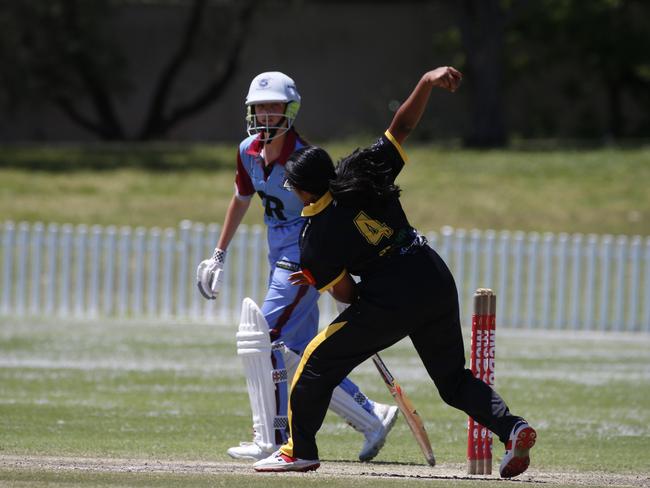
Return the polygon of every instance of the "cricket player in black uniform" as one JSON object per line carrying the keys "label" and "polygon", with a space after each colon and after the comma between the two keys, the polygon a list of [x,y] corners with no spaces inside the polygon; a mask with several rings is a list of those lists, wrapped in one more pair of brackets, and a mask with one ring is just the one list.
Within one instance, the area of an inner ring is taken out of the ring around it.
{"label": "cricket player in black uniform", "polygon": [[[295,284],[311,284],[321,292],[328,289],[337,300],[352,304],[307,345],[292,384],[289,413],[290,440],[275,453],[253,465],[257,471],[308,471],[319,467],[315,437],[325,416],[333,388],[358,365],[377,352],[409,336],[444,402],[463,411],[496,434],[506,446],[506,453],[500,467],[501,477],[517,476],[528,468],[529,450],[535,443],[536,433],[522,418],[512,415],[501,397],[466,368],[456,286],[452,275],[444,262],[409,223],[399,201],[400,190],[394,182],[407,159],[401,145],[420,120],[434,86],[454,92],[463,77],[455,68],[443,67],[426,73],[396,114],[389,128],[377,142],[344,158],[335,168],[326,151],[313,146],[299,149],[286,164],[287,185],[307,204],[302,214],[308,217],[301,235],[301,270],[289,278]],[[351,275],[360,276],[356,284]]]}

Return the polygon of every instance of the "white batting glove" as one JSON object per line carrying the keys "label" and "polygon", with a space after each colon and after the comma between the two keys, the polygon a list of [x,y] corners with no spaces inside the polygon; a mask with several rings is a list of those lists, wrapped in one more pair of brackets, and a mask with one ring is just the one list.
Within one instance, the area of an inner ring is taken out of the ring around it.
{"label": "white batting glove", "polygon": [[201,262],[197,269],[197,285],[200,292],[205,299],[216,299],[223,281],[223,267],[225,260],[226,251],[216,248],[212,257]]}

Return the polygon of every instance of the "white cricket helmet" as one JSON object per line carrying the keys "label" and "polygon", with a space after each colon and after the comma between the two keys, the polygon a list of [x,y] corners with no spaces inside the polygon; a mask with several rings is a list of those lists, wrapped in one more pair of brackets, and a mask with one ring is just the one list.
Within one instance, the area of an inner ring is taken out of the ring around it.
{"label": "white cricket helmet", "polygon": [[[262,133],[263,141],[269,141],[285,133],[292,127],[300,107],[301,98],[292,79],[281,72],[265,72],[256,76],[252,81],[245,102],[247,109],[246,119],[247,125],[247,131],[249,135]],[[259,120],[255,113],[255,104],[272,103],[281,102],[287,104],[283,114],[267,114]],[[273,125],[269,124],[269,118],[281,115],[280,121]]]}

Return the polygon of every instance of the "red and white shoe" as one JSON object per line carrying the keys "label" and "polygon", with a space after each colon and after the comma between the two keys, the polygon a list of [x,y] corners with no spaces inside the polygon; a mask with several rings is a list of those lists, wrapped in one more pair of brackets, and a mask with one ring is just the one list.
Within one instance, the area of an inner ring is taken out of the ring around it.
{"label": "red and white shoe", "polygon": [[259,472],[283,472],[292,471],[303,472],[315,470],[320,466],[319,460],[307,460],[289,456],[278,450],[270,456],[253,464],[253,468]]}
{"label": "red and white shoe", "polygon": [[528,467],[530,462],[529,451],[535,444],[537,435],[535,430],[529,424],[524,421],[519,421],[513,428],[506,446],[506,452],[500,466],[500,476],[503,478],[512,478],[524,472]]}

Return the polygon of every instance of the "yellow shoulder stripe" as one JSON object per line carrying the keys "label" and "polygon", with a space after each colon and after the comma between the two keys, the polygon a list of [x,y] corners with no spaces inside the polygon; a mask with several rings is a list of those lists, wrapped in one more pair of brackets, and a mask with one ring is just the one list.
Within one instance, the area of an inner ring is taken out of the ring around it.
{"label": "yellow shoulder stripe", "polygon": [[327,207],[333,200],[332,194],[328,191],[315,202],[308,205],[304,207],[301,213],[301,216],[306,217],[310,217],[315,215],[319,213]]}
{"label": "yellow shoulder stripe", "polygon": [[317,290],[321,293],[328,290],[329,289],[336,285],[345,275],[347,271],[346,269],[343,269],[341,273],[333,280],[328,284]]}
{"label": "yellow shoulder stripe", "polygon": [[408,157],[402,147],[399,143],[390,132],[389,130],[385,130],[385,135],[389,141],[393,144],[398,151],[402,159],[405,163],[408,161]]}

